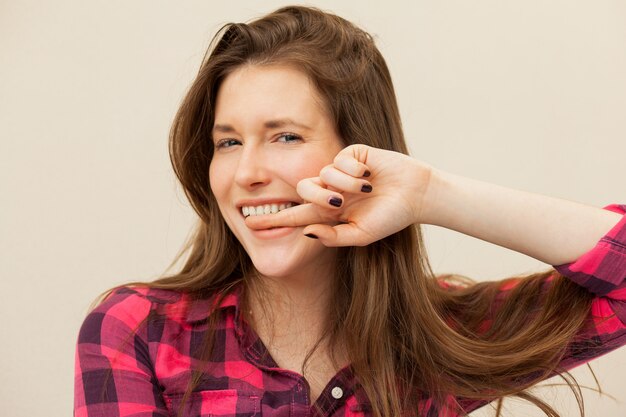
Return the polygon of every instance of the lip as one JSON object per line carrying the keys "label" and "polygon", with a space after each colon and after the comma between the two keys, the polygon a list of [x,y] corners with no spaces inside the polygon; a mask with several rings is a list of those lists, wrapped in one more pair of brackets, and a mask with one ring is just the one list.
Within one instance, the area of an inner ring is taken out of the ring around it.
{"label": "lip", "polygon": [[[242,209],[243,206],[252,206],[254,207],[269,204],[279,204],[294,203],[298,206],[304,202],[296,197],[296,199],[276,197],[268,197],[266,198],[244,199],[237,201],[235,205],[239,213],[244,220],[244,226],[245,224],[245,217],[243,216]],[[248,232],[254,237],[260,240],[268,240],[280,238],[287,236],[297,229],[297,227],[290,227],[286,226],[267,229],[252,229],[246,226],[245,226]]]}
{"label": "lip", "polygon": [[264,198],[262,199],[255,199],[239,200],[235,205],[239,212],[241,216],[245,218],[242,211],[242,206],[251,206],[255,207],[263,205],[274,204],[278,204],[295,203],[296,206],[302,204],[301,200],[294,199],[294,200],[289,199],[271,198]]}
{"label": "lip", "polygon": [[294,203],[298,204],[298,205],[303,203],[300,199],[281,198],[277,198],[272,198],[247,199],[237,201],[235,205],[237,208],[241,209],[242,206],[256,206],[268,204]]}
{"label": "lip", "polygon": [[262,240],[268,240],[280,238],[287,236],[297,229],[297,227],[275,227],[277,228],[255,230],[253,229],[247,229],[255,238]]}

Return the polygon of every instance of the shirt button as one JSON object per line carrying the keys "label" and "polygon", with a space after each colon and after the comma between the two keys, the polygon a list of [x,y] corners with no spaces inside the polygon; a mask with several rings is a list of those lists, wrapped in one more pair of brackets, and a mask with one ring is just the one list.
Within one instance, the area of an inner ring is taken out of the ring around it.
{"label": "shirt button", "polygon": [[343,391],[339,386],[335,387],[331,390],[331,394],[334,399],[338,399],[342,398],[343,395]]}

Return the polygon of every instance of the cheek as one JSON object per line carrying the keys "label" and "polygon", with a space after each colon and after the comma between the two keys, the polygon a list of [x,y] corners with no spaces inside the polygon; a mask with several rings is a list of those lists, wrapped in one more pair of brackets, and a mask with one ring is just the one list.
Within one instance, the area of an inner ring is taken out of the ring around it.
{"label": "cheek", "polygon": [[209,184],[211,192],[214,196],[221,214],[221,217],[227,225],[230,230],[234,230],[229,217],[225,215],[225,208],[228,204],[228,195],[232,178],[228,178],[228,174],[224,175],[225,172],[230,172],[223,169],[225,168],[222,164],[216,163],[211,163],[209,170]]}
{"label": "cheek", "polygon": [[333,162],[331,157],[329,160],[327,157],[317,155],[315,156],[309,156],[296,159],[292,159],[282,162],[281,166],[281,170],[284,180],[295,188],[299,181],[305,178],[318,177],[320,172],[323,167]]}
{"label": "cheek", "polygon": [[227,186],[229,180],[225,174],[224,169],[220,169],[219,163],[211,163],[209,170],[209,185],[212,192],[216,198],[219,204],[221,198],[223,197],[226,192]]}

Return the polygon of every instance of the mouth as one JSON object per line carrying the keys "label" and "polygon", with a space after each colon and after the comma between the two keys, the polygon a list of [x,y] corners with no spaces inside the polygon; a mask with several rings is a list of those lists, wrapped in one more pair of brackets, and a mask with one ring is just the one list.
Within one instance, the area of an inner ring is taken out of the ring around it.
{"label": "mouth", "polygon": [[244,205],[239,208],[244,218],[251,216],[258,216],[262,215],[275,214],[285,209],[299,205],[300,203],[290,201],[288,202],[280,202],[258,205],[254,206],[250,205]]}

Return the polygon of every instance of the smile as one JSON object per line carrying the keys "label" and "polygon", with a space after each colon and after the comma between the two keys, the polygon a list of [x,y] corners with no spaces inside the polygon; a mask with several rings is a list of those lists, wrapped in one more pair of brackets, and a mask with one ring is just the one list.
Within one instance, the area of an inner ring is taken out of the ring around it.
{"label": "smile", "polygon": [[278,212],[299,204],[296,203],[288,202],[289,203],[273,204],[268,204],[256,206],[241,206],[242,213],[244,217],[261,215],[278,213]]}

